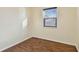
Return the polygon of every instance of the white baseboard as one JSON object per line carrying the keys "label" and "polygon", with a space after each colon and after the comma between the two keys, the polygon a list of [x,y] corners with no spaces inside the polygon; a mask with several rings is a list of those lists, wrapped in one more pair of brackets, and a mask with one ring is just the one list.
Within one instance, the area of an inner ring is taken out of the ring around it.
{"label": "white baseboard", "polygon": [[26,38],[15,43],[4,48],[0,50],[0,52],[5,50],[9,48],[18,44],[32,37],[26,37]]}
{"label": "white baseboard", "polygon": [[34,36],[32,37],[40,38],[52,41],[58,42],[70,45],[76,46],[75,42],[73,45],[73,43],[61,41],[49,38],[36,36]]}

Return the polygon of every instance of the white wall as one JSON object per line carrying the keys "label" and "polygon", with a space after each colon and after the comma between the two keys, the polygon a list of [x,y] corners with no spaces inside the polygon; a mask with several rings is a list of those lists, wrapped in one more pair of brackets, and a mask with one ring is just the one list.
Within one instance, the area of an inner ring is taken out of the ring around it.
{"label": "white wall", "polygon": [[79,6],[77,9],[77,23],[76,21],[77,25],[77,31],[76,40],[77,38],[76,42],[77,48],[79,52]]}
{"label": "white wall", "polygon": [[[27,8],[27,10],[25,8],[17,8],[17,7],[16,8],[11,8],[11,7],[9,8],[9,7],[6,7],[6,8],[0,8],[0,50],[2,50],[16,43],[16,42],[18,42],[18,41],[22,41],[24,38],[27,38],[28,36],[27,34],[28,34],[28,30],[27,27],[28,27],[28,23],[27,24],[23,24],[26,23],[26,20],[28,20],[30,18],[28,17],[29,9]],[[27,14],[27,17],[26,17],[26,14]],[[27,26],[25,27],[25,25],[27,25]],[[23,25],[24,25],[24,28]],[[27,11],[27,12],[26,12]],[[25,22],[24,21],[25,21]],[[23,22],[24,22],[24,23]]]}
{"label": "white wall", "polygon": [[54,41],[65,43],[73,45],[77,44],[74,42],[76,41],[75,37],[76,33],[76,20],[75,22],[76,18],[76,8],[72,7],[67,8],[69,7],[61,7],[63,8],[58,8],[58,15],[57,22],[58,20],[57,24],[57,28],[47,27],[43,27],[43,23],[42,10],[44,8],[32,8],[32,17],[33,15],[32,20],[33,24],[31,25],[33,26],[31,32],[32,30],[32,36],[41,38],[48,39]]}

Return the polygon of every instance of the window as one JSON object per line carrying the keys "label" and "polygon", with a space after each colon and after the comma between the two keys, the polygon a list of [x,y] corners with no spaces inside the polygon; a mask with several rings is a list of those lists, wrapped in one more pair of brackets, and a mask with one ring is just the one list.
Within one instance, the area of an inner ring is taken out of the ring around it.
{"label": "window", "polygon": [[43,18],[44,22],[44,27],[57,27],[57,7],[53,7],[51,8],[47,8],[43,9],[43,16],[44,20]]}

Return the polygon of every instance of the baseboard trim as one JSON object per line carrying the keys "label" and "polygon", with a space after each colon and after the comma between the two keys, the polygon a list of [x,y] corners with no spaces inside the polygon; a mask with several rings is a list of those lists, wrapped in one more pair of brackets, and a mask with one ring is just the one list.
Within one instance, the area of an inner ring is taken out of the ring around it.
{"label": "baseboard trim", "polygon": [[31,38],[32,37],[28,37],[15,43],[4,48],[0,50],[0,52],[1,52],[7,49],[20,43],[26,40]]}
{"label": "baseboard trim", "polygon": [[44,38],[32,37],[33,38],[37,39],[41,39],[49,41],[51,41],[63,44],[72,46],[76,47],[76,46],[65,43],[56,41],[45,39]]}
{"label": "baseboard trim", "polygon": [[34,36],[32,37],[38,38],[42,38],[43,39],[52,41],[62,43],[74,46],[76,46],[76,44],[74,44],[67,42],[59,41],[54,39],[42,37]]}
{"label": "baseboard trim", "polygon": [[[75,47],[77,52],[79,51],[79,50],[76,44],[74,45],[67,43],[62,42],[53,40],[49,40],[51,41],[64,44],[69,45]],[[37,37],[33,37],[31,38],[42,39],[47,40],[49,39]]]}

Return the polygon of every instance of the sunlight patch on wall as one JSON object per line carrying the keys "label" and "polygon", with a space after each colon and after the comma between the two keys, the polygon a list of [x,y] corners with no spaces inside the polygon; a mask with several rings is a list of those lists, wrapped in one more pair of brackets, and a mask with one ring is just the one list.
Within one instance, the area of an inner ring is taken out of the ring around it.
{"label": "sunlight patch on wall", "polygon": [[27,26],[27,19],[26,10],[27,12],[26,8],[22,7],[19,9],[20,15],[20,19],[23,21],[21,22],[22,24],[23,31]]}
{"label": "sunlight patch on wall", "polygon": [[23,29],[27,27],[27,17],[23,22]]}

